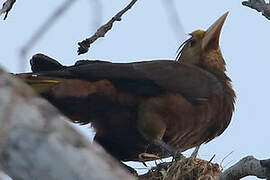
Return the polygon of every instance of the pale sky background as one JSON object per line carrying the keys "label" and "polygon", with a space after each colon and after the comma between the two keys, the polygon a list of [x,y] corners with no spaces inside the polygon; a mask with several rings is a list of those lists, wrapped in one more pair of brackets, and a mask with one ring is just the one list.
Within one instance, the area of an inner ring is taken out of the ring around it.
{"label": "pale sky background", "polygon": [[[27,71],[29,71],[29,65],[28,61],[33,54],[41,52],[59,60],[66,65],[70,65],[79,59],[96,59],[109,60],[115,62],[125,62],[156,59],[174,59],[178,47],[187,36],[188,33],[197,29],[206,29],[217,19],[228,10],[230,13],[224,25],[220,40],[220,46],[227,64],[228,74],[233,81],[233,86],[237,94],[236,109],[231,124],[221,136],[201,147],[199,154],[200,158],[208,160],[216,153],[215,162],[220,163],[224,157],[233,151],[224,161],[222,165],[226,168],[232,165],[245,156],[252,155],[259,159],[270,158],[269,147],[270,134],[269,129],[269,116],[270,88],[269,81],[270,73],[269,69],[270,63],[269,46],[270,38],[269,34],[270,26],[270,21],[254,10],[241,5],[241,1],[233,0],[173,1],[182,25],[183,29],[179,28],[178,36],[174,31],[168,19],[168,12],[164,5],[165,0],[139,0],[132,9],[124,15],[121,22],[116,22],[112,30],[103,38],[95,42],[88,53],[77,57],[77,42],[82,40],[94,33],[97,27],[96,14],[103,14],[99,23],[103,24],[131,1],[100,0],[101,8],[95,5],[94,0],[78,0],[50,29],[42,38],[29,52],[26,59],[27,63]],[[0,20],[0,65],[10,72],[21,72],[19,52],[29,39],[40,26],[64,0],[48,0],[44,1],[32,0],[23,1],[17,0],[6,21]],[[89,131],[86,127],[83,131],[90,137]]]}

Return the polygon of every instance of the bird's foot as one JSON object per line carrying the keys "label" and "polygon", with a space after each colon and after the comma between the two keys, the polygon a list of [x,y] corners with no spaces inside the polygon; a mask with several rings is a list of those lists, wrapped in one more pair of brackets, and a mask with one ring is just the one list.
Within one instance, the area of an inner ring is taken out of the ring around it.
{"label": "bird's foot", "polygon": [[165,141],[159,140],[155,140],[155,144],[161,147],[171,155],[173,156],[173,159],[180,159],[184,157],[181,152],[176,149],[173,147],[164,142]]}

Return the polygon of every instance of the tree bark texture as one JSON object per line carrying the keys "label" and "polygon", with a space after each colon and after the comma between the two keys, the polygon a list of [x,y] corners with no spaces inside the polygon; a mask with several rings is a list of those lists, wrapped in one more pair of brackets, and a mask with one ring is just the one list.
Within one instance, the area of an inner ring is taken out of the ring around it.
{"label": "tree bark texture", "polygon": [[122,180],[134,179],[119,166],[117,161],[113,159],[97,144],[91,144],[88,140],[83,137],[66,122],[66,117],[63,116],[51,105],[47,101],[36,96],[28,86],[1,70],[0,71],[0,163],[2,168],[9,176],[15,180],[82,180]]}

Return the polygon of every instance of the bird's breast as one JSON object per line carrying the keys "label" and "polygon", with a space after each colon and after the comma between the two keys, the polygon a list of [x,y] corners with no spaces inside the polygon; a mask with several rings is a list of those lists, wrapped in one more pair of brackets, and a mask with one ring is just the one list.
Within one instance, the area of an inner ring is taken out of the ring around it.
{"label": "bird's breast", "polygon": [[[182,151],[201,144],[209,139],[209,137],[216,133],[215,130],[219,130],[219,127],[214,127],[217,129],[213,130],[213,126],[216,126],[217,122],[220,122],[222,117],[217,118],[217,115],[222,108],[222,97],[216,96],[210,97],[207,99],[203,99],[202,103],[197,103],[195,104],[189,101],[184,97],[180,94],[170,94],[172,93],[159,97],[151,98],[144,102],[141,106],[144,109],[140,109],[140,111],[147,113],[148,123],[151,124],[160,123],[160,118],[166,125],[166,130],[163,138],[165,142],[168,142],[168,144],[181,150]],[[139,116],[142,117],[143,115]]]}

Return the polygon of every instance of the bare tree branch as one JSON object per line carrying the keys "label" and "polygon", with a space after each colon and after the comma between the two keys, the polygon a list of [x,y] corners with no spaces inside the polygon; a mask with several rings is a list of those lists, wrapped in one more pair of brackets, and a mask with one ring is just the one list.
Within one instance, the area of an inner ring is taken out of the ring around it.
{"label": "bare tree branch", "polygon": [[266,160],[258,160],[252,156],[248,156],[242,159],[234,165],[229,168],[222,173],[218,180],[237,180],[247,176],[255,176],[259,178],[265,178],[269,179],[270,177],[270,159]]}
{"label": "bare tree branch", "polygon": [[17,0],[7,0],[7,1],[3,3],[2,9],[0,11],[0,15],[4,13],[6,13],[4,17],[4,19],[5,21],[7,17],[9,12],[13,6],[16,1]]}
{"label": "bare tree branch", "polygon": [[29,40],[22,48],[20,52],[21,59],[21,63],[20,68],[21,66],[23,71],[25,67],[25,57],[28,52],[38,41],[38,40],[42,38],[43,36],[50,28],[61,16],[65,12],[67,11],[76,0],[66,0],[62,5],[58,7],[54,13],[47,19],[33,35]]}
{"label": "bare tree branch", "polygon": [[79,47],[77,53],[78,51],[78,55],[83,54],[87,52],[88,52],[90,45],[98,39],[98,38],[103,37],[104,37],[107,32],[113,27],[113,23],[116,21],[121,21],[121,19],[122,15],[128,11],[128,10],[132,8],[132,6],[138,1],[136,0],[132,0],[124,9],[119,12],[109,21],[98,29],[94,35],[89,38],[86,39],[80,42],[78,42]]}
{"label": "bare tree branch", "polygon": [[117,162],[113,159],[97,144],[91,144],[68,124],[63,116],[51,105],[46,101],[36,96],[26,85],[0,70],[0,162],[1,168],[12,178],[18,180],[57,180],[61,179],[66,180],[87,180],[91,179],[96,180],[130,180],[135,178],[130,176],[123,170],[119,166]]}
{"label": "bare tree branch", "polygon": [[249,7],[258,11],[258,12],[262,12],[262,15],[266,17],[266,18],[270,20],[270,4],[265,2],[265,0],[250,0],[248,1],[244,1],[243,0],[242,5]]}
{"label": "bare tree branch", "polygon": [[172,29],[173,30],[176,37],[177,42],[181,42],[183,41],[185,37],[185,33],[184,28],[179,17],[177,12],[180,10],[176,8],[176,7],[173,0],[162,0],[164,7],[166,10],[167,16],[168,14],[168,19],[171,25]]}

